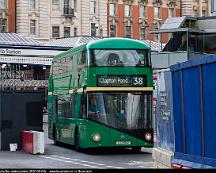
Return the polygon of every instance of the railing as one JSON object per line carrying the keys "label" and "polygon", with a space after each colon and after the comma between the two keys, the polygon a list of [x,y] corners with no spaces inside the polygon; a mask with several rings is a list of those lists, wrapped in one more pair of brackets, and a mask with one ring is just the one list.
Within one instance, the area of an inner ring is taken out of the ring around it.
{"label": "railing", "polygon": [[2,79],[4,80],[0,80],[0,88],[14,87],[18,88],[33,87],[38,87],[47,88],[48,86],[48,80],[23,80],[23,81],[19,79]]}
{"label": "railing", "polygon": [[154,69],[168,68],[172,65],[174,64],[183,62],[188,60],[187,54],[188,53],[183,51],[181,52],[166,52],[152,53],[151,56],[152,65]]}
{"label": "railing", "polygon": [[184,62],[204,55],[203,53],[197,52],[177,51],[175,52],[153,52],[151,53],[151,57],[152,67],[155,69],[169,68],[171,65]]}
{"label": "railing", "polygon": [[67,17],[75,17],[74,13],[74,9],[73,9],[70,7],[64,7],[63,15]]}

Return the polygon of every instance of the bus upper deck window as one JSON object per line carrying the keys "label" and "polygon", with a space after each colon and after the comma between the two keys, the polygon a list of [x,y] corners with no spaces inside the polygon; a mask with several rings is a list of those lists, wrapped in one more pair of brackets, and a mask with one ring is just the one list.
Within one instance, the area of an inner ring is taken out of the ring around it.
{"label": "bus upper deck window", "polygon": [[82,52],[81,57],[80,65],[81,64],[85,64],[86,62],[86,56],[85,52]]}

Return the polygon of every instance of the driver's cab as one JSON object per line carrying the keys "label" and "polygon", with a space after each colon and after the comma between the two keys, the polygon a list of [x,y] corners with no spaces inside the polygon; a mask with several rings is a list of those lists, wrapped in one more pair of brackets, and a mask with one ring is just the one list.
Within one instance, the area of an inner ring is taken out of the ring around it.
{"label": "driver's cab", "polygon": [[110,66],[119,66],[123,65],[123,64],[122,60],[121,62],[119,56],[115,53],[110,53],[108,59],[107,60],[107,64]]}

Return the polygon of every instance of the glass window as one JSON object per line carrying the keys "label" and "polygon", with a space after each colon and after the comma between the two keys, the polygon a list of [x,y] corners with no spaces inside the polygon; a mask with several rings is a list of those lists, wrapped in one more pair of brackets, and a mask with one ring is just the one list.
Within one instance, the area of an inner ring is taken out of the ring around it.
{"label": "glass window", "polygon": [[131,38],[131,26],[126,26],[125,29],[125,37],[127,38]]}
{"label": "glass window", "polygon": [[75,26],[74,31],[74,36],[77,36],[77,28]]}
{"label": "glass window", "polygon": [[155,34],[155,40],[156,42],[160,42],[160,34]]}
{"label": "glass window", "polygon": [[56,75],[66,73],[69,71],[71,71],[73,64],[73,57],[66,57],[62,59],[58,59],[54,61],[53,62],[53,75]]}
{"label": "glass window", "polygon": [[30,34],[32,35],[36,35],[36,20],[30,20]]}
{"label": "glass window", "polygon": [[86,59],[87,55],[86,51],[83,51],[81,54],[81,58],[79,64],[81,65],[85,65],[86,63],[87,57]]}
{"label": "glass window", "polygon": [[77,11],[77,0],[74,0],[74,11]]}
{"label": "glass window", "polygon": [[70,6],[70,0],[64,0],[64,7],[69,8]]}
{"label": "glass window", "polygon": [[211,10],[212,14],[214,12],[216,12],[216,0],[211,0]]}
{"label": "glass window", "polygon": [[206,16],[206,10],[202,10],[202,16]]}
{"label": "glass window", "polygon": [[70,27],[64,27],[64,37],[70,37]]}
{"label": "glass window", "polygon": [[72,116],[71,107],[72,105],[70,101],[68,100],[70,99],[65,98],[67,99],[59,99],[58,102],[58,109],[57,107],[58,111],[58,116],[63,117],[70,117]]}
{"label": "glass window", "polygon": [[168,11],[168,17],[174,17],[174,8],[169,8]]}
{"label": "glass window", "polygon": [[5,33],[3,32],[7,32],[7,19],[0,19],[0,32]]}
{"label": "glass window", "polygon": [[53,26],[52,29],[52,37],[54,38],[58,38],[60,36],[59,33],[59,26]]}
{"label": "glass window", "polygon": [[34,0],[29,0],[29,9],[31,10],[35,10],[36,8],[36,1]]}
{"label": "glass window", "polygon": [[7,0],[0,0],[0,9],[7,9]]}
{"label": "glass window", "polygon": [[63,107],[63,102],[60,98],[58,101],[58,105],[57,109],[58,111],[57,116],[62,116],[64,114],[63,110],[64,112]]}
{"label": "glass window", "polygon": [[110,37],[115,37],[116,35],[116,26],[114,25],[110,25]]}
{"label": "glass window", "polygon": [[96,12],[96,4],[97,6],[96,1],[91,1],[90,4],[90,14],[95,14]]}
{"label": "glass window", "polygon": [[52,10],[60,10],[60,0],[52,0]]}
{"label": "glass window", "polygon": [[115,16],[116,10],[116,5],[112,3],[110,5],[110,16]]}
{"label": "glass window", "polygon": [[77,99],[76,101],[77,97],[77,95],[75,94],[73,94],[70,100],[68,108],[69,112],[68,110],[68,116],[69,118],[73,118],[74,116],[75,109],[76,105],[75,107],[76,103]]}
{"label": "glass window", "polygon": [[87,101],[86,98],[87,100],[86,94],[83,94],[79,97],[81,97],[81,105],[79,113],[79,118],[86,118],[86,114],[87,108],[86,110],[87,107],[87,103],[86,105]]}
{"label": "glass window", "polygon": [[95,23],[91,23],[91,36],[95,37],[96,35],[96,28]]}
{"label": "glass window", "polygon": [[144,129],[152,127],[152,96],[149,94],[145,94],[140,92],[122,93],[112,93],[109,92],[105,93],[88,93],[88,111],[87,113],[88,119],[102,123],[117,129]]}
{"label": "glass window", "polygon": [[146,28],[145,27],[141,27],[140,30],[140,39],[145,39],[145,30]]}
{"label": "glass window", "polygon": [[92,50],[91,55],[91,60],[94,61],[90,63],[94,66],[133,66],[131,67],[138,66],[150,66],[150,62],[148,58],[148,51],[146,50]]}
{"label": "glass window", "polygon": [[154,7],[154,18],[160,18],[160,7]]}
{"label": "glass window", "polygon": [[65,9],[69,9],[70,5],[69,4],[69,0],[64,0],[64,7]]}
{"label": "glass window", "polygon": [[141,5],[143,6],[140,6],[140,17],[145,17],[146,15],[146,11],[145,6]]}
{"label": "glass window", "polygon": [[131,13],[130,9],[130,5],[125,5],[125,17],[129,17],[131,14],[129,13]]}

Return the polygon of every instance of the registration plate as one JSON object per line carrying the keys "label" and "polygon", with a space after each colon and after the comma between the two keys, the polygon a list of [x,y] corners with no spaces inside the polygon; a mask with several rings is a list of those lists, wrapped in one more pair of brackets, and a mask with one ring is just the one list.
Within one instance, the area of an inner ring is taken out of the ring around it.
{"label": "registration plate", "polygon": [[116,144],[119,145],[130,145],[131,143],[131,141],[116,141]]}

